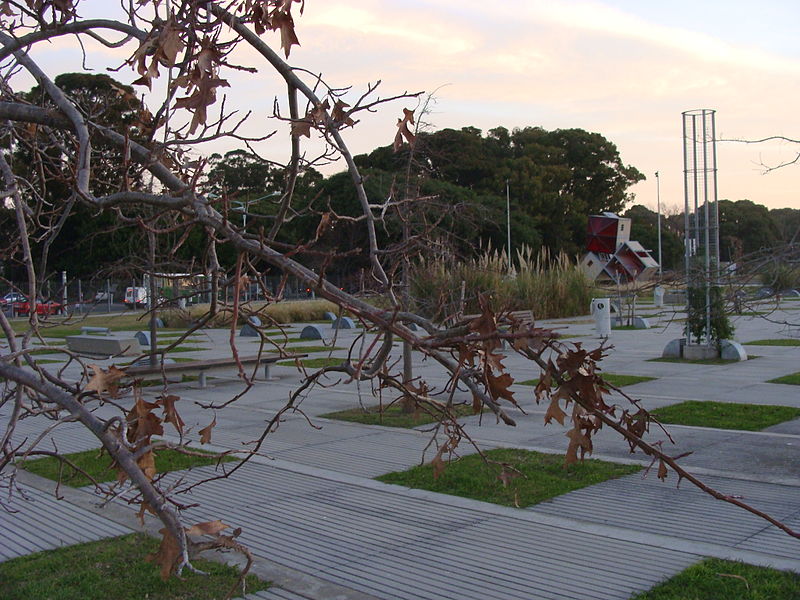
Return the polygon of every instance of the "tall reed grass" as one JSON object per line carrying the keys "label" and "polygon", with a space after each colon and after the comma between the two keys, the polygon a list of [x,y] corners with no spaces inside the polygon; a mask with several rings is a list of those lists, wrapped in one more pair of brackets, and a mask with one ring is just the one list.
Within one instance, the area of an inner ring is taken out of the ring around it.
{"label": "tall reed grass", "polygon": [[490,295],[493,310],[532,310],[536,319],[581,315],[587,312],[591,299],[592,285],[578,266],[563,253],[553,256],[544,248],[536,255],[528,246],[518,250],[510,272],[506,253],[489,248],[476,258],[466,261],[458,261],[440,258],[430,261],[421,261],[416,265],[412,277],[412,294],[419,312],[437,321],[444,321],[460,312],[469,314],[479,312],[479,295]]}
{"label": "tall reed grass", "polygon": [[[243,305],[237,321],[237,325],[242,325],[250,315],[258,315],[266,326],[272,323],[285,324],[295,322],[310,322],[324,320],[324,312],[331,312],[338,315],[338,307],[332,302],[321,299],[313,300],[289,301],[275,303],[251,302]],[[186,327],[206,314],[210,308],[210,304],[198,304],[186,310],[179,310],[175,309],[166,311],[160,315],[168,327]],[[208,324],[212,327],[229,327],[233,317],[233,312],[227,309],[219,311]]]}

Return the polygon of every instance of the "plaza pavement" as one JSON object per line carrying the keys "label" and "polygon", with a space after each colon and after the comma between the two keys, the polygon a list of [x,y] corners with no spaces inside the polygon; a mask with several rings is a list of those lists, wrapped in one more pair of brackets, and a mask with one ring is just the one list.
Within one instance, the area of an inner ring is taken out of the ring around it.
{"label": "plaza pavement", "polygon": [[[673,473],[663,484],[654,475],[637,474],[592,486],[522,510],[378,483],[373,476],[411,466],[430,456],[430,431],[389,429],[320,419],[319,414],[374,402],[367,384],[342,383],[336,387],[314,388],[300,404],[303,414],[288,414],[251,462],[228,480],[212,481],[192,491],[185,500],[199,505],[186,511],[187,523],[220,518],[243,531],[241,539],[259,559],[255,571],[277,584],[268,591],[248,596],[265,600],[390,599],[625,599],[708,555],[800,571],[799,542],[753,515],[711,498],[684,481],[679,487]],[[799,371],[800,347],[744,346],[756,358],[740,364],[700,365],[653,362],[668,341],[681,335],[676,315],[646,307],[653,329],[612,332],[604,372],[654,376],[656,380],[624,388],[650,409],[691,399],[800,406],[798,387],[765,383],[769,379]],[[713,487],[740,498],[800,530],[800,418],[756,433],[670,425],[676,444],[664,447],[675,453],[693,451],[680,462]],[[14,514],[1,513],[0,560],[50,547],[112,535],[139,528],[132,512],[122,501],[100,508],[87,490],[61,490],[65,500],[55,501],[49,482],[22,472],[19,481],[31,500],[13,499]],[[238,449],[261,433],[265,421],[282,405],[301,379],[295,368],[273,367],[274,381],[260,381],[232,407],[217,412],[211,448],[221,450]],[[567,447],[563,427],[543,424],[544,407],[534,404],[532,387],[514,385],[516,396],[526,414],[511,409],[518,426],[508,427],[487,416],[465,418],[470,435],[484,447],[517,447],[560,453]],[[178,406],[194,437],[212,418],[194,403],[225,400],[242,388],[232,373],[214,378],[204,390],[191,383],[172,386],[171,392],[181,396]],[[765,319],[746,317],[735,320],[738,341],[792,336],[796,330],[781,321],[800,322],[800,302]],[[596,436],[594,458],[648,464],[613,433],[605,430]],[[77,424],[65,424],[43,441],[67,452],[97,446]],[[590,317],[548,322],[570,337],[567,341],[598,345]],[[183,355],[210,358],[228,355],[227,332],[209,331],[197,336],[203,351]],[[437,366],[417,357],[414,373],[440,388],[446,381]],[[505,363],[517,381],[538,377],[538,371],[514,355]],[[167,476],[178,485],[198,481],[213,473],[213,467]],[[256,351],[255,341],[237,337],[242,355]],[[337,346],[347,348],[357,332],[340,331]],[[22,422],[19,436],[38,434],[32,422]],[[665,439],[654,430],[648,440]]]}

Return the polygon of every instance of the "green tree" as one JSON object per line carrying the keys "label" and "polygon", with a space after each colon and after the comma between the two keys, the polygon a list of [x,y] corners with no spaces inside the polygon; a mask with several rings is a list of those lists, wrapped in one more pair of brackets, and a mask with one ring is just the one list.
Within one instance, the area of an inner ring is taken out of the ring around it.
{"label": "green tree", "polygon": [[[582,250],[584,244],[586,215],[605,211],[619,211],[629,199],[627,188],[644,177],[636,169],[623,163],[615,145],[599,134],[577,129],[548,131],[539,127],[528,127],[510,132],[502,127],[494,128],[486,135],[474,127],[465,127],[460,130],[446,129],[419,136],[425,147],[426,166],[431,179],[443,181],[476,192],[486,211],[486,217],[494,220],[493,225],[475,233],[483,239],[489,238],[496,247],[505,247],[505,201],[506,183],[510,189],[512,221],[512,245],[518,246],[524,243],[534,248],[544,245],[555,251],[563,250],[574,254]],[[392,173],[398,169],[403,158],[392,154],[388,148],[379,148],[368,155],[358,157],[359,166],[377,167]]]}
{"label": "green tree", "polygon": [[[658,214],[642,205],[633,205],[622,216],[631,219],[631,239],[640,242],[642,246],[651,251],[652,256],[658,260]],[[661,226],[662,269],[670,270],[683,269],[684,251],[684,238],[666,226],[666,220],[662,215]]]}
{"label": "green tree", "polygon": [[720,228],[719,234],[720,244],[720,260],[725,261],[735,261],[740,260],[742,256],[756,252],[760,250],[773,247],[779,239],[779,233],[766,207],[755,203],[749,200],[741,200],[733,202],[728,200],[719,200],[718,205]]}

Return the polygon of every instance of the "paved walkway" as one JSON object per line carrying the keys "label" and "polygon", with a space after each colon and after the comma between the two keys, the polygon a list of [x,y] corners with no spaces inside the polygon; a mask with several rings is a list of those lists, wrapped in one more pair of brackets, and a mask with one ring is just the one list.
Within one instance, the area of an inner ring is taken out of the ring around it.
{"label": "paved walkway", "polygon": [[[271,600],[383,598],[434,599],[627,598],[708,555],[800,571],[799,542],[754,516],[711,498],[685,483],[676,488],[674,475],[664,484],[652,476],[634,475],[596,485],[523,510],[382,484],[371,477],[420,463],[430,432],[397,430],[329,421],[317,415],[357,405],[358,391],[353,384],[313,390],[301,405],[318,430],[302,415],[289,415],[255,459],[230,480],[211,482],[193,491],[189,499],[200,505],[187,511],[188,522],[217,519],[243,529],[242,539],[260,559],[256,570],[276,583],[276,587],[251,597]],[[764,383],[768,379],[797,371],[800,348],[745,346],[760,358],[740,364],[706,366],[650,362],[670,339],[679,336],[679,324],[643,331],[613,331],[613,347],[603,365],[607,372],[658,376],[657,380],[625,388],[649,408],[695,399],[800,406],[797,387]],[[800,529],[800,419],[758,433],[734,432],[706,428],[670,427],[676,441],[675,452],[694,451],[682,462],[718,489],[737,496]],[[132,511],[120,503],[99,510],[89,492],[65,489],[62,503],[41,492],[51,485],[27,474],[20,479],[34,503],[15,502],[16,514],[0,513],[5,539],[0,542],[0,560],[47,547],[111,535],[136,527]],[[276,381],[258,384],[232,409],[218,412],[212,443],[219,449],[236,449],[259,434],[264,422],[283,403],[300,376],[289,367],[275,367]],[[563,453],[567,442],[562,428],[542,425],[543,408],[533,404],[531,387],[514,387],[527,415],[514,412],[519,426],[510,428],[485,417],[467,419],[469,432],[485,446],[512,446]],[[206,390],[190,385],[175,386],[184,419],[197,431],[211,419],[191,402],[225,399],[240,388],[234,377],[220,377]],[[739,341],[786,336],[786,326],[742,318],[736,325]],[[97,446],[78,425],[66,424],[51,436],[64,452]],[[595,456],[620,461],[638,461],[610,431],[597,437]],[[562,325],[581,342],[596,342],[589,319],[574,319]],[[210,332],[202,357],[224,356],[226,333]],[[518,382],[539,375],[521,360],[510,356],[507,363]],[[441,386],[444,380],[432,364],[419,363],[415,371]],[[184,485],[208,476],[214,470],[206,467],[182,475]],[[19,435],[34,435],[33,424],[21,423]],[[343,333],[339,346],[349,343],[355,334]],[[800,312],[786,311],[784,317],[800,321]],[[364,403],[372,402],[368,390],[363,390]]]}

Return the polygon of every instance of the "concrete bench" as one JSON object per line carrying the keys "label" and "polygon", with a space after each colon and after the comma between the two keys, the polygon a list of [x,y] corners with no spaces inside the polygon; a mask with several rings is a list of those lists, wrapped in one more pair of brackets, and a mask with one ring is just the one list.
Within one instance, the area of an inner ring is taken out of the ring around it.
{"label": "concrete bench", "polygon": [[106,336],[110,335],[110,327],[86,326],[81,326],[81,334],[85,335],[92,334],[106,335]]}
{"label": "concrete bench", "polygon": [[251,365],[256,364],[264,366],[264,380],[271,380],[269,369],[270,365],[280,360],[290,360],[308,357],[307,354],[280,355],[269,355],[240,357],[238,362],[232,358],[202,360],[165,364],[132,366],[125,369],[127,376],[132,377],[159,374],[198,372],[199,388],[205,388],[207,381],[206,376],[208,371],[227,369],[238,366],[239,362],[243,365]]}
{"label": "concrete bench", "polygon": [[133,337],[118,337],[91,335],[82,335],[66,336],[67,347],[71,351],[83,354],[102,355],[108,356],[123,355],[128,356],[141,354],[141,347],[138,340]]}

